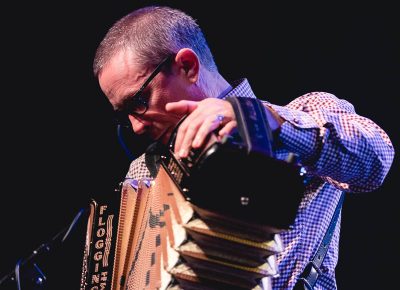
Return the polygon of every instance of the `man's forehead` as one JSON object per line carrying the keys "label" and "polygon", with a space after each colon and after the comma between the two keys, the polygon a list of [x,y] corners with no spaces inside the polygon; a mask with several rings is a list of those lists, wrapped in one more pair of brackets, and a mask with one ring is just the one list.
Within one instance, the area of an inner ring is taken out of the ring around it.
{"label": "man's forehead", "polygon": [[144,68],[140,67],[134,59],[132,52],[126,51],[121,51],[113,56],[102,69],[99,75],[99,82],[101,87],[103,91],[110,99],[115,97],[121,94],[121,90],[123,91],[127,88],[123,88],[129,85],[132,91],[135,87],[139,88],[141,82],[148,72]]}

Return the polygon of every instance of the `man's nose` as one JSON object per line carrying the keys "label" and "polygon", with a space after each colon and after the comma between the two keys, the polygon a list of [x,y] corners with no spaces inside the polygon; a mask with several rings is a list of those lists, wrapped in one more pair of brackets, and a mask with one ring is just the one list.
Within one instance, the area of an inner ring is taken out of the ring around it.
{"label": "man's nose", "polygon": [[142,134],[146,131],[146,127],[148,126],[147,122],[134,116],[130,115],[128,117],[133,129],[136,134]]}

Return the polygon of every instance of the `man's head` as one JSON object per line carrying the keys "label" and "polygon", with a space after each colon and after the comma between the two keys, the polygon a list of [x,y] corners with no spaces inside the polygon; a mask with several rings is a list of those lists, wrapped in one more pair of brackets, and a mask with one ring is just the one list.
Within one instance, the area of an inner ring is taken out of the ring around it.
{"label": "man's head", "polygon": [[127,15],[115,23],[108,32],[97,49],[93,66],[94,74],[98,77],[101,88],[111,103],[115,110],[127,111],[134,130],[137,134],[148,133],[152,139],[158,139],[163,136],[173,127],[182,116],[168,114],[165,110],[165,105],[170,102],[175,102],[182,99],[198,101],[207,97],[216,97],[220,92],[217,83],[220,77],[212,55],[202,32],[195,20],[181,11],[167,7],[158,7],[152,6],[139,9]]}
{"label": "man's head", "polygon": [[218,71],[205,38],[200,28],[194,19],[190,16],[179,10],[166,7],[149,6],[136,10],[125,16],[115,23],[110,29],[97,49],[93,67],[96,76],[115,54],[122,50],[130,50],[134,52],[137,64],[144,66],[155,67],[164,58],[169,55],[176,54],[181,48],[190,48],[196,53],[202,65],[210,71]]}

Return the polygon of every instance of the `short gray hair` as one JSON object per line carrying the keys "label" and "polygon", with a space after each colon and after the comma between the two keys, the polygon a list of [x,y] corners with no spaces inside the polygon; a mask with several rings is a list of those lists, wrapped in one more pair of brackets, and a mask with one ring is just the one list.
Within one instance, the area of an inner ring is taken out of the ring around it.
{"label": "short gray hair", "polygon": [[180,10],[168,7],[156,6],[148,6],[133,11],[119,20],[111,27],[98,47],[95,56],[93,64],[93,72],[96,77],[102,69],[114,55],[123,50],[133,50],[138,59],[141,64],[154,67],[167,56],[176,53],[183,48],[191,48],[198,56],[202,65],[208,70],[212,72],[218,71],[211,52],[203,33],[199,26],[193,18]]}

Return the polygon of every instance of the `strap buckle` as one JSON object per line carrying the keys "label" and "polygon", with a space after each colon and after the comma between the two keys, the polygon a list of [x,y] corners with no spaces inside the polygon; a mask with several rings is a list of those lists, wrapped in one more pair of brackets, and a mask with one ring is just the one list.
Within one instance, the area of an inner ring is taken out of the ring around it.
{"label": "strap buckle", "polygon": [[315,285],[319,275],[322,273],[319,267],[312,261],[310,261],[305,268],[298,281],[302,281],[304,285],[305,285],[307,290],[312,290],[314,286]]}

